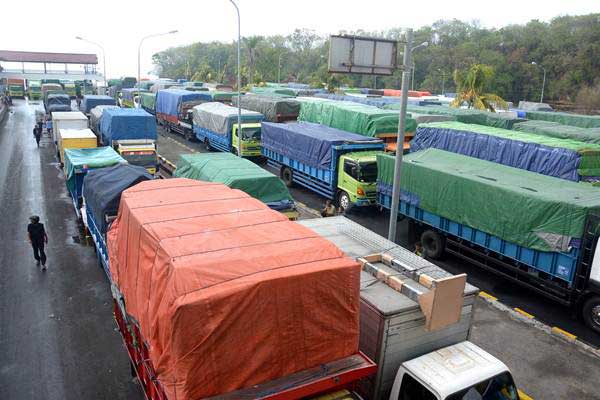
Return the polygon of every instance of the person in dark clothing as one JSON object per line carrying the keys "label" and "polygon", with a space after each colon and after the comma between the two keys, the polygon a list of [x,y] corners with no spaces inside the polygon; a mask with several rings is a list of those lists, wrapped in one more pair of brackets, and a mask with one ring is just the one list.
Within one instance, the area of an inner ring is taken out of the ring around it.
{"label": "person in dark clothing", "polygon": [[36,125],[33,130],[33,132],[37,145],[38,149],[39,148],[40,140],[41,140],[42,132],[41,128],[37,125]]}
{"label": "person in dark clothing", "polygon": [[30,219],[30,223],[28,226],[28,237],[33,249],[34,257],[38,266],[42,263],[42,270],[45,271],[46,269],[46,255],[44,249],[45,246],[48,242],[48,238],[43,224],[39,222],[40,218],[37,216],[31,216]]}

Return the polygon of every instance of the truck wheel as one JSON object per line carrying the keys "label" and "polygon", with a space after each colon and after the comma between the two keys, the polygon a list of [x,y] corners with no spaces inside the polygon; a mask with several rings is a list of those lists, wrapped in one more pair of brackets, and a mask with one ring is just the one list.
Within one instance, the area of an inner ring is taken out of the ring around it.
{"label": "truck wheel", "polygon": [[342,213],[350,209],[352,205],[352,203],[348,194],[344,191],[340,191],[338,195],[338,206],[342,209]]}
{"label": "truck wheel", "polygon": [[184,136],[186,140],[191,142],[192,140],[193,142],[193,138],[192,133],[186,131],[184,135]]}
{"label": "truck wheel", "polygon": [[205,138],[203,142],[204,146],[206,151],[211,151],[211,148],[208,138]]}
{"label": "truck wheel", "polygon": [[293,185],[293,174],[291,169],[287,167],[284,167],[281,171],[281,179],[283,180],[287,187],[292,187]]}
{"label": "truck wheel", "polygon": [[421,241],[423,249],[427,257],[433,259],[439,259],[442,255],[444,251],[445,245],[445,241],[444,237],[437,232],[432,230],[427,230],[422,233],[421,237]]}
{"label": "truck wheel", "polygon": [[596,332],[600,334],[600,296],[593,296],[586,301],[583,306],[582,310],[582,314],[585,324],[590,328]]}

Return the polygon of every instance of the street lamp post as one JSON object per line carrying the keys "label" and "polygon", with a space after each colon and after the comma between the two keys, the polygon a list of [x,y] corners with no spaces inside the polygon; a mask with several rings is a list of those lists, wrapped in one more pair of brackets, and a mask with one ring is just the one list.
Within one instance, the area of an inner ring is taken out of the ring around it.
{"label": "street lamp post", "polygon": [[[174,30],[167,32],[148,35],[142,38],[139,43],[138,50],[137,59],[138,57],[138,72],[137,76],[138,98],[139,99],[140,95],[141,75],[141,47],[144,41],[149,38],[167,35],[172,34],[174,34],[178,32],[177,30]],[[137,107],[139,108],[141,104],[142,103],[138,100],[138,104]]]}
{"label": "street lamp post", "polygon": [[[414,78],[416,66],[415,67],[414,59],[412,62],[412,68],[411,74],[412,72],[411,85],[411,90],[414,91]],[[411,53],[420,48],[428,46],[428,42],[424,42],[420,44],[411,49]]]}
{"label": "street lamp post", "polygon": [[232,0],[229,0],[234,7],[237,13],[238,29],[237,52],[237,79],[238,101],[238,125],[237,133],[238,139],[238,150],[237,152],[239,157],[242,157],[242,150],[241,137],[242,133],[241,128],[241,65],[240,61],[241,57],[241,30],[240,13],[238,5]]}
{"label": "street lamp post", "polygon": [[413,36],[413,29],[407,29],[406,34],[406,43],[404,49],[401,93],[400,110],[397,137],[396,153],[394,171],[394,177],[388,235],[390,241],[395,242],[396,236],[398,212],[401,188],[400,183],[403,154],[403,148],[405,135],[406,117],[406,112],[408,96],[408,91],[410,75],[414,70],[414,65],[412,59],[412,52],[428,45],[428,42],[424,42],[412,48]]}
{"label": "street lamp post", "polygon": [[281,60],[282,56],[286,53],[282,52],[281,52],[278,58],[278,83],[280,83],[281,67]]}
{"label": "street lamp post", "polygon": [[544,92],[546,79],[546,70],[542,65],[538,64],[534,61],[533,60],[530,64],[539,66],[543,71],[543,80],[541,92],[540,103],[543,103]]}
{"label": "street lamp post", "polygon": [[[107,87],[107,79],[106,64],[106,60],[105,51],[103,46],[95,42],[85,39],[80,36],[76,36],[76,39],[92,44],[97,46],[102,50],[103,58],[103,68],[104,80],[104,84],[105,90]],[[84,92],[85,90],[85,81],[84,83]]]}

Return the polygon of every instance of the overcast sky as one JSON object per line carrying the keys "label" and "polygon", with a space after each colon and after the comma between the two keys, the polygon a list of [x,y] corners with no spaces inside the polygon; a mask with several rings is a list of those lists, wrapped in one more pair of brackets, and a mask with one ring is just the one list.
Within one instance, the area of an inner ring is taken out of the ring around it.
{"label": "overcast sky", "polygon": [[[137,75],[137,50],[140,39],[149,34],[178,30],[178,34],[148,39],[142,47],[142,75],[152,69],[151,54],[168,47],[200,41],[232,41],[238,36],[234,9],[228,0],[197,0],[193,1],[171,0],[108,0],[93,2],[58,0],[32,0],[28,1],[4,0],[0,9],[3,17],[1,22],[0,49],[30,51],[75,52],[99,52],[96,47],[74,39],[78,35],[101,44],[106,48],[108,76]],[[543,1],[523,0],[484,1],[450,0],[403,1],[391,0],[239,0],[242,19],[242,36],[257,35],[288,34],[297,28],[313,29],[321,34],[337,33],[341,30],[381,30],[394,27],[411,27],[415,29],[442,19],[478,20],[484,27],[499,27],[510,24],[524,23],[532,19],[547,20],[560,15],[579,15],[600,11],[600,0],[547,0]]]}

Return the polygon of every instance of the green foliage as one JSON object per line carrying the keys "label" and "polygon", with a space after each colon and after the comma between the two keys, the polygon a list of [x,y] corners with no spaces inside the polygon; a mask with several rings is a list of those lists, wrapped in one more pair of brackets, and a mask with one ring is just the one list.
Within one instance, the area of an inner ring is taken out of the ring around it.
{"label": "green foliage", "polygon": [[[533,20],[524,25],[512,25],[498,29],[486,29],[475,23],[452,20],[438,21],[415,31],[415,43],[427,41],[431,44],[415,53],[415,88],[437,92],[453,92],[457,90],[451,74],[455,70],[465,70],[475,64],[491,65],[495,73],[486,90],[514,102],[539,99],[542,83],[542,66],[548,71],[544,97],[550,100],[574,101],[582,88],[599,84],[598,72],[600,68],[600,13],[581,16],[560,16],[548,22]],[[328,39],[306,29],[298,29],[288,36],[251,37],[244,39],[242,44],[243,84],[260,81],[277,82],[279,58],[281,54],[281,80],[313,83],[317,86],[333,85],[338,81],[353,87],[374,87],[374,80],[372,76],[354,75],[330,76],[327,72]],[[226,43],[212,42],[167,49],[154,55],[154,61],[165,77],[178,78],[192,76],[208,65],[212,79],[235,85],[237,71],[236,42]],[[398,71],[390,77],[377,77],[377,88],[400,88],[402,74]],[[400,28],[381,32],[354,31],[349,33],[397,39],[401,38]],[[539,65],[530,65],[533,60]]]}
{"label": "green foliage", "polygon": [[468,107],[483,110],[495,111],[496,107],[507,109],[507,104],[502,98],[494,94],[484,92],[491,86],[494,79],[494,70],[491,66],[480,64],[474,64],[466,71],[457,69],[454,73],[454,80],[456,84],[457,92],[456,97],[451,104],[454,107],[459,107],[466,103]]}

